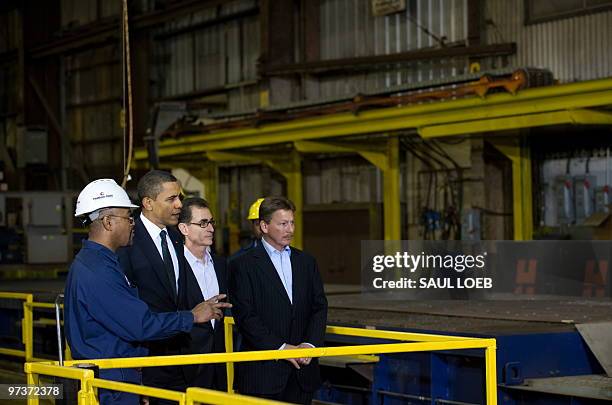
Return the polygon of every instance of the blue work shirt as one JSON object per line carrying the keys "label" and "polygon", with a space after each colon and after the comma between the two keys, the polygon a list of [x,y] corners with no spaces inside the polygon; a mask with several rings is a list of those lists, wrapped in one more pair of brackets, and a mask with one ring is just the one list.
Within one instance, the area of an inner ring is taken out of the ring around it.
{"label": "blue work shirt", "polygon": [[257,246],[260,241],[259,239],[253,239],[251,243],[247,246],[242,248],[233,254],[228,258],[228,263],[236,259],[241,256],[247,252],[251,249]]}
{"label": "blue work shirt", "polygon": [[[193,314],[189,311],[183,311],[167,313],[152,313],[146,303],[138,298],[137,289],[131,285],[121,269],[117,255],[105,246],[85,239],[81,249],[71,265],[65,288],[65,324],[66,336],[74,359],[92,359],[147,356],[148,350],[140,343],[147,341],[167,338],[181,332],[190,332],[193,326]],[[102,378],[135,383],[140,383],[139,378],[132,370],[118,369],[100,374]]]}

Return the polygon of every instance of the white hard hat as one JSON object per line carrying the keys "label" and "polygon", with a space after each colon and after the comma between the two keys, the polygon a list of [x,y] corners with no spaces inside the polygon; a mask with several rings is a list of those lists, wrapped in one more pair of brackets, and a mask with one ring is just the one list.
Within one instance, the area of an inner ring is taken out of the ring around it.
{"label": "white hard hat", "polygon": [[[82,190],[77,199],[75,217],[82,216],[93,213],[103,208],[117,207],[128,208],[138,208],[137,205],[132,204],[125,190],[121,187],[112,179],[99,179],[91,182]],[[90,214],[91,221],[96,220],[97,214],[93,219]]]}

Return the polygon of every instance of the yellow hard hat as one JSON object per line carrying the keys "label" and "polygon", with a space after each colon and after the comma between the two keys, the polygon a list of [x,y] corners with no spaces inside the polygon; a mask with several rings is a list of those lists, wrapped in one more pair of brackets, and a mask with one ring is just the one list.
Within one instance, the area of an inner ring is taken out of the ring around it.
{"label": "yellow hard hat", "polygon": [[254,220],[259,219],[259,210],[260,206],[264,199],[265,198],[259,198],[250,206],[248,215],[247,219],[250,220]]}
{"label": "yellow hard hat", "polygon": [[251,220],[255,219],[259,219],[259,205],[260,207],[262,200],[263,202],[263,198],[258,198],[252,205],[251,203],[251,208],[249,208],[249,216],[246,218]]}

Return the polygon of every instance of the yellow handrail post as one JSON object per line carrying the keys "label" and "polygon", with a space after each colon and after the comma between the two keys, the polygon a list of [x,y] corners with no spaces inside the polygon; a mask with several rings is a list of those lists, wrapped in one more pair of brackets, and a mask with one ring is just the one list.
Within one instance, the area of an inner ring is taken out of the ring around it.
{"label": "yellow handrail post", "polygon": [[193,395],[190,388],[188,388],[186,392],[185,403],[185,405],[194,405],[194,402]]}
{"label": "yellow handrail post", "polygon": [[[226,317],[224,321],[225,345],[226,353],[233,353],[233,317]],[[226,362],[226,366],[227,390],[228,393],[234,393],[233,387],[234,375],[234,366],[233,362]]]}
{"label": "yellow handrail post", "polygon": [[33,299],[33,295],[28,293],[23,304],[24,317],[22,324],[22,336],[23,342],[25,346],[25,360],[26,362],[30,361],[33,357],[33,309],[32,305]]}
{"label": "yellow handrail post", "polygon": [[[39,383],[39,379],[38,375],[32,372],[30,363],[25,363],[24,368],[24,370],[26,374],[26,383],[29,385],[38,385]],[[27,404],[28,405],[39,405],[39,398],[35,396],[28,397]]]}
{"label": "yellow handrail post", "polygon": [[95,377],[93,370],[83,370],[84,372],[80,380],[80,389],[78,392],[78,405],[94,405],[98,404],[98,402],[96,394],[95,389],[92,384]]}
{"label": "yellow handrail post", "polygon": [[490,339],[491,343],[487,347],[485,350],[485,369],[486,391],[486,401],[487,405],[497,405],[497,387],[496,364],[496,342],[494,339]]}

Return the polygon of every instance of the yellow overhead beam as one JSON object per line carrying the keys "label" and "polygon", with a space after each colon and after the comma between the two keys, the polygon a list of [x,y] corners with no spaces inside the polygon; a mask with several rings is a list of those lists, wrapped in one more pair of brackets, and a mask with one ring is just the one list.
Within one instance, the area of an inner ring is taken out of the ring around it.
{"label": "yellow overhead beam", "polygon": [[206,156],[209,160],[217,162],[229,161],[236,162],[252,162],[256,163],[262,160],[252,154],[240,153],[233,152],[213,151],[206,152]]}
{"label": "yellow overhead beam", "polygon": [[475,120],[439,125],[434,125],[422,127],[418,129],[419,135],[424,138],[429,138],[487,132],[553,125],[566,124],[599,125],[608,125],[612,124],[612,114],[598,111],[582,109],[572,110],[557,111],[534,114],[514,115],[514,116]]}
{"label": "yellow overhead beam", "polygon": [[294,144],[296,150],[302,153],[355,153],[360,155],[381,170],[386,170],[388,165],[387,148],[386,141],[378,142],[372,142],[367,144],[363,143],[348,143],[320,141],[319,142],[311,141],[296,141]]}
{"label": "yellow overhead beam", "polygon": [[344,142],[324,140],[318,141],[295,141],[294,146],[296,150],[302,153],[351,153],[374,152],[386,153],[386,139],[383,138],[378,141],[358,142]]}
{"label": "yellow overhead beam", "polygon": [[336,143],[327,142],[305,141],[295,141],[294,144],[296,150],[301,153],[354,153],[355,149],[350,147],[350,145],[339,145]]}
{"label": "yellow overhead beam", "polygon": [[607,111],[594,110],[584,109],[577,109],[573,110],[569,110],[570,117],[572,118],[574,124],[597,125],[608,125],[612,124],[612,113]]}
{"label": "yellow overhead beam", "polygon": [[[177,139],[166,139],[160,143],[160,156],[165,157],[202,152],[284,143],[313,140],[370,133],[377,133],[472,121],[514,117],[527,114],[535,114],[612,105],[612,78],[592,81],[522,90],[516,95],[502,93],[490,95],[483,99],[477,97],[365,111],[358,114],[344,113],[301,119],[255,127],[240,128],[184,137]],[[578,112],[577,124],[589,114],[591,122],[597,112]],[[147,155],[146,149],[138,149],[135,154],[135,159],[145,159]],[[501,123],[512,123],[512,119]],[[506,129],[501,127],[496,130]]]}

